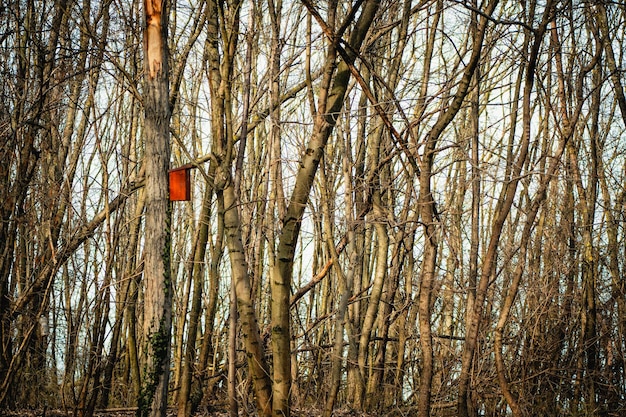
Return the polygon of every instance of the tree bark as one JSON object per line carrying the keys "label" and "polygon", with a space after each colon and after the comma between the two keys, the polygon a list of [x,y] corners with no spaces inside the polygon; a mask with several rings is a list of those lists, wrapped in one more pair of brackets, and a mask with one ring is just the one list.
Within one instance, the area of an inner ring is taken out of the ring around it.
{"label": "tree bark", "polygon": [[166,0],[144,0],[145,19],[144,36],[144,128],[146,180],[145,192],[146,196],[144,252],[144,309],[143,328],[146,358],[145,372],[142,376],[142,388],[138,403],[137,416],[165,417],[167,404],[169,376],[172,302],[172,288],[170,267],[171,235],[170,229],[171,213],[168,192],[168,172],[170,155],[169,134],[170,112],[167,37],[168,9]]}

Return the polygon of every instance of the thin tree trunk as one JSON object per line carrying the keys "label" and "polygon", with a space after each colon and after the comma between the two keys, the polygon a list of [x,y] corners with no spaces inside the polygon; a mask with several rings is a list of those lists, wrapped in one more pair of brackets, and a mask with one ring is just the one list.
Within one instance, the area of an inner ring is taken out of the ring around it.
{"label": "thin tree trunk", "polygon": [[[346,235],[347,243],[347,251],[350,257],[346,274],[341,268],[339,261],[339,254],[332,239],[333,235],[331,225],[334,221],[331,211],[330,199],[332,198],[326,178],[322,171],[321,187],[325,200],[323,201],[324,231],[327,238],[328,247],[338,280],[338,291],[340,295],[336,313],[335,330],[331,362],[330,386],[323,413],[323,417],[331,417],[336,403],[341,383],[341,375],[343,360],[344,335],[347,322],[348,303],[352,293],[355,267],[358,261],[357,253],[354,249],[354,230],[349,230]],[[352,224],[352,189],[346,193],[346,216],[348,220],[348,224]],[[350,180],[346,169],[343,176],[346,181]]]}
{"label": "thin tree trunk", "polygon": [[[282,221],[282,229],[279,240],[276,262],[271,281],[272,299],[272,345],[274,357],[274,395],[278,396],[274,401],[274,414],[278,416],[290,416],[291,366],[291,337],[289,308],[294,258],[302,219],[317,170],[327,142],[336,122],[336,114],[341,110],[350,77],[350,71],[345,61],[339,64],[332,89],[330,89],[333,65],[335,60],[335,51],[331,50],[327,64],[327,71],[322,85],[318,107],[318,113],[315,117],[312,136],[301,162],[290,201],[285,216]],[[359,50],[379,7],[379,0],[367,0],[349,39],[350,51],[350,59],[355,60],[355,51]],[[311,13],[316,13],[314,6],[306,0],[305,4]]]}
{"label": "thin tree trunk", "polygon": [[420,215],[424,230],[424,255],[420,277],[418,308],[419,316],[420,343],[422,350],[422,366],[420,378],[418,405],[418,417],[426,417],[430,416],[430,408],[433,372],[433,354],[431,316],[431,296],[435,275],[438,246],[436,208],[431,189],[432,173],[432,167],[434,159],[434,141],[430,141],[428,147],[428,153],[422,160],[420,167],[420,192],[419,196],[420,208]]}
{"label": "thin tree trunk", "polygon": [[361,393],[357,393],[357,405],[364,409],[369,405],[366,397],[365,397],[367,385],[371,372],[371,368],[367,366],[369,357],[370,343],[375,322],[378,317],[379,307],[384,285],[388,274],[389,238],[385,221],[387,220],[384,208],[383,209],[379,190],[376,190],[373,196],[373,210],[372,210],[374,226],[376,231],[376,265],[368,303],[361,330],[361,336],[359,341],[358,358],[358,363],[363,384],[360,388]]}
{"label": "thin tree trunk", "polygon": [[248,266],[245,256],[245,252],[241,236],[241,228],[234,188],[231,180],[218,197],[223,199],[225,232],[232,271],[232,278],[235,283],[238,308],[242,327],[242,332],[248,359],[248,364],[255,391],[258,411],[261,415],[268,416],[272,413],[271,397],[272,393],[272,386],[269,374],[269,369],[266,363],[254,304],[251,298],[251,287],[248,272]]}
{"label": "thin tree trunk", "polygon": [[437,214],[431,187],[432,175],[432,169],[438,141],[445,128],[450,124],[460,109],[466,98],[471,81],[480,61],[484,38],[488,23],[488,16],[492,15],[499,0],[492,0],[485,7],[484,13],[481,17],[472,44],[471,56],[465,68],[457,89],[447,110],[441,114],[436,123],[428,133],[425,140],[424,154],[420,166],[420,213],[425,233],[425,255],[420,282],[419,313],[420,341],[422,346],[423,364],[420,385],[418,412],[420,416],[430,416],[430,405],[433,365],[432,330],[430,323],[431,295],[436,265],[437,248],[436,231]]}
{"label": "thin tree trunk", "polygon": [[180,389],[178,396],[178,417],[188,417],[193,413],[194,409],[191,399],[192,377],[195,367],[197,357],[196,350],[196,344],[202,307],[204,280],[204,262],[209,234],[213,188],[209,181],[207,181],[204,195],[199,227],[197,237],[194,244],[191,279],[193,283],[193,294],[191,310],[189,314],[189,320],[183,365],[181,374]]}
{"label": "thin tree trunk", "polygon": [[230,297],[230,301],[228,343],[228,393],[229,413],[230,417],[236,417],[239,415],[236,391],[237,381],[237,368],[236,370],[237,351],[237,307],[236,284],[232,280],[229,293]]}
{"label": "thin tree trunk", "polygon": [[[582,279],[582,306],[581,310],[582,342],[579,346],[579,358],[584,361],[584,367],[583,380],[587,390],[583,394],[586,406],[590,410],[597,411],[597,389],[598,345],[596,324],[597,314],[596,300],[597,272],[597,261],[593,244],[594,223],[598,189],[598,152],[597,148],[598,134],[597,118],[601,99],[600,95],[601,75],[596,69],[593,73],[594,86],[591,105],[592,115],[590,138],[590,171],[586,180],[587,188],[585,188],[578,163],[578,150],[574,143],[568,142],[568,158],[570,170],[578,195],[582,227],[582,263],[581,267]],[[578,108],[573,110],[568,108],[568,96],[562,58],[562,46],[559,39],[556,22],[552,20],[551,25],[551,46],[554,50],[556,69],[559,87],[560,114],[566,134],[571,136],[579,115],[583,100],[583,92],[582,81],[583,77],[594,68],[602,52],[600,47],[596,52],[596,56],[588,66],[583,67],[576,84],[575,98],[579,100]]]}

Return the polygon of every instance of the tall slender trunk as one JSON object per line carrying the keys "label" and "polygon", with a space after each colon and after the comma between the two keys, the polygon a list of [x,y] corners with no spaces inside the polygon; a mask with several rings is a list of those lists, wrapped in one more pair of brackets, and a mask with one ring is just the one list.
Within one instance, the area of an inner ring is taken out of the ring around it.
{"label": "tall slender trunk", "polygon": [[[272,297],[271,307],[272,315],[272,345],[275,369],[274,376],[274,393],[281,396],[275,400],[274,414],[278,416],[290,416],[289,396],[291,389],[291,336],[290,303],[291,285],[295,254],[301,223],[316,173],[326,145],[336,123],[336,115],[342,108],[350,77],[350,70],[345,61],[340,63],[330,89],[336,53],[332,49],[328,58],[325,77],[320,90],[320,100],[318,104],[318,113],[315,117],[312,136],[300,164],[291,198],[282,222],[282,226],[271,283]],[[350,37],[349,44],[349,57],[353,63],[379,7],[380,0],[367,0]],[[319,17],[313,5],[306,1],[307,9]],[[329,34],[334,41],[334,34]]]}
{"label": "tall slender trunk", "polygon": [[189,314],[189,322],[180,382],[180,391],[178,395],[178,417],[186,417],[192,414],[195,408],[191,399],[192,377],[198,355],[197,354],[196,343],[202,309],[203,292],[204,282],[204,262],[209,235],[209,227],[211,215],[211,208],[213,192],[213,186],[207,180],[197,236],[194,243],[191,277],[193,284],[193,294],[191,310]]}
{"label": "tall slender trunk", "polygon": [[358,364],[361,375],[362,386],[360,388],[360,392],[356,392],[357,405],[364,409],[369,405],[366,396],[367,382],[371,375],[371,367],[367,366],[368,361],[370,354],[370,344],[372,339],[374,326],[378,317],[379,305],[383,291],[383,287],[388,274],[388,263],[389,241],[387,226],[385,222],[387,214],[382,206],[380,191],[376,190],[373,196],[373,208],[372,212],[374,225],[376,232],[376,264],[372,286],[361,330],[361,335],[359,340],[358,359]]}
{"label": "tall slender trunk", "polygon": [[[588,410],[597,410],[597,393],[598,387],[597,380],[598,355],[596,294],[598,262],[593,244],[595,209],[597,203],[598,187],[598,120],[601,97],[600,89],[602,77],[597,69],[593,71],[594,88],[592,93],[590,135],[589,174],[584,182],[579,165],[579,150],[575,143],[568,142],[567,153],[570,171],[579,199],[578,209],[581,217],[582,246],[582,262],[581,269],[582,287],[581,330],[582,342],[579,346],[579,357],[583,362],[584,369],[582,377],[586,390],[583,394]],[[559,111],[566,134],[571,135],[581,110],[583,99],[583,77],[595,67],[601,55],[602,48],[598,47],[595,58],[587,65],[583,67],[576,84],[575,97],[578,101],[578,108],[572,109],[568,101],[570,97],[566,88],[565,72],[563,67],[562,48],[557,28],[557,24],[554,19],[551,23],[551,46],[554,52],[558,83]]]}
{"label": "tall slender trunk", "polygon": [[236,288],[235,282],[233,280],[230,286],[229,297],[230,301],[229,314],[228,347],[228,393],[229,413],[231,417],[237,417],[239,414],[238,410],[239,410],[236,393],[236,385],[237,371],[236,367],[237,353],[237,326],[238,318]]}
{"label": "tall slender trunk", "polygon": [[464,70],[456,91],[450,103],[445,112],[441,113],[436,122],[426,135],[422,160],[420,164],[420,213],[425,234],[424,260],[420,278],[419,316],[420,342],[422,346],[423,364],[420,380],[420,388],[418,413],[422,416],[428,416],[430,412],[430,404],[433,367],[432,329],[430,324],[431,294],[435,274],[437,250],[437,231],[436,225],[438,221],[435,203],[432,193],[432,170],[438,141],[444,130],[452,121],[461,108],[466,98],[471,81],[482,57],[483,43],[488,23],[488,16],[492,15],[499,0],[492,0],[486,4],[476,29],[476,34],[472,41],[471,56]]}
{"label": "tall slender trunk", "polygon": [[[331,225],[334,219],[331,213],[329,186],[325,175],[322,175],[321,185],[326,201],[323,202],[324,231],[327,237],[328,247],[338,279],[338,291],[340,295],[339,302],[337,307],[335,328],[331,364],[330,387],[324,409],[323,417],[331,417],[336,402],[340,387],[343,358],[344,334],[347,321],[348,302],[351,296],[354,279],[354,268],[358,260],[357,254],[354,248],[354,230],[347,231],[347,251],[349,255],[349,261],[346,273],[341,269],[338,252],[335,247]],[[349,220],[352,216],[352,208],[351,189],[346,194],[346,216]],[[345,179],[349,180],[348,173],[344,172]]]}
{"label": "tall slender trunk", "polygon": [[433,374],[433,354],[431,316],[431,301],[433,284],[435,277],[437,254],[438,247],[436,209],[431,188],[432,174],[432,167],[434,159],[434,147],[435,141],[430,141],[427,145],[428,152],[424,157],[420,166],[420,192],[419,196],[420,208],[420,215],[424,230],[424,257],[422,263],[422,270],[420,275],[418,309],[419,317],[420,342],[422,350],[422,366],[420,378],[418,406],[418,417],[426,417],[430,416],[431,389]]}
{"label": "tall slender trunk", "polygon": [[[108,408],[109,404],[109,399],[112,388],[113,380],[113,373],[118,357],[118,352],[120,348],[120,341],[122,336],[123,326],[125,322],[124,317],[128,322],[127,308],[128,303],[132,295],[134,279],[130,278],[122,284],[118,302],[122,308],[116,309],[116,316],[111,339],[111,349],[106,361],[102,386],[102,395],[98,406],[103,409]],[[139,232],[141,220],[141,214],[143,210],[143,192],[139,192],[139,198],[136,210],[137,216],[131,221],[127,250],[130,254],[128,260],[128,264],[125,275],[130,277],[135,272],[136,264],[136,256],[139,238]]]}
{"label": "tall slender trunk", "polygon": [[258,411],[261,415],[268,416],[272,414],[272,384],[270,379],[269,368],[266,363],[255,307],[251,297],[252,291],[244,247],[241,237],[241,226],[236,202],[235,191],[231,180],[217,197],[223,199],[225,232],[232,272],[232,278],[235,283],[237,302],[242,329],[243,338],[246,350],[251,377],[253,381]]}

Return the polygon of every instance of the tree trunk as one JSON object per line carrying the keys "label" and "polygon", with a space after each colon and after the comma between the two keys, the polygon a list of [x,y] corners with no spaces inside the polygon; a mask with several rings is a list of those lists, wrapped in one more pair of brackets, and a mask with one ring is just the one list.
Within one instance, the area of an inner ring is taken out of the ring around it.
{"label": "tree trunk", "polygon": [[[271,282],[272,300],[271,304],[272,318],[272,345],[274,357],[274,396],[274,415],[290,416],[290,405],[289,398],[291,387],[291,326],[289,313],[291,286],[295,252],[302,219],[317,170],[327,142],[336,123],[336,115],[342,108],[350,77],[350,71],[345,61],[339,64],[332,89],[330,89],[335,53],[331,51],[324,82],[318,107],[319,112],[315,117],[312,136],[300,164],[291,198],[285,216],[282,221],[282,228]],[[351,35],[349,43],[350,49],[349,53],[353,63],[379,7],[380,0],[367,0]],[[311,13],[315,10],[311,3],[305,2]]]}
{"label": "tree trunk", "polygon": [[420,176],[420,216],[423,224],[424,234],[424,256],[420,277],[418,306],[419,316],[420,343],[422,350],[422,368],[420,378],[418,406],[418,417],[426,417],[430,416],[431,388],[434,368],[433,359],[433,353],[431,319],[431,302],[433,285],[435,278],[438,243],[438,228],[436,216],[436,208],[431,189],[432,173],[432,168],[434,157],[434,140],[427,144],[428,153],[422,160]]}
{"label": "tree trunk", "polygon": [[265,360],[263,345],[261,338],[254,304],[251,298],[251,287],[244,247],[241,237],[241,228],[233,183],[227,179],[228,186],[217,197],[223,199],[225,232],[232,272],[232,278],[235,282],[236,295],[244,342],[248,359],[248,364],[255,391],[258,411],[262,416],[270,416],[272,408],[271,401],[272,386],[269,374],[269,370]]}
{"label": "tree trunk", "polygon": [[194,407],[190,398],[192,385],[192,377],[194,370],[197,357],[196,350],[196,343],[202,309],[202,301],[204,282],[204,262],[209,234],[209,228],[213,190],[212,185],[207,181],[204,195],[199,227],[194,245],[193,256],[193,260],[191,270],[191,280],[193,283],[193,294],[191,310],[189,314],[189,325],[187,333],[187,340],[182,368],[180,386],[180,390],[178,398],[178,417],[184,417],[191,415]]}
{"label": "tree trunk", "polygon": [[168,394],[171,331],[172,287],[170,272],[170,246],[171,242],[170,221],[171,211],[168,194],[168,172],[170,155],[169,136],[170,109],[169,92],[167,36],[168,11],[166,2],[159,0],[144,0],[145,19],[144,42],[144,126],[146,181],[145,191],[146,195],[144,254],[144,309],[143,328],[146,357],[145,372],[142,376],[142,388],[138,403],[137,416],[165,417]]}

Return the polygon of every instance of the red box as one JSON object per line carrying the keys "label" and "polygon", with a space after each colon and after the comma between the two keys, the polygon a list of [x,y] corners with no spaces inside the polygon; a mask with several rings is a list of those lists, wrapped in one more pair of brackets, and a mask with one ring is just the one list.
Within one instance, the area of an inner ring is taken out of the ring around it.
{"label": "red box", "polygon": [[190,171],[192,167],[187,165],[169,170],[169,201],[189,201],[191,196]]}

